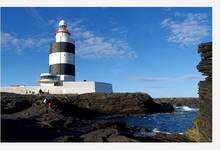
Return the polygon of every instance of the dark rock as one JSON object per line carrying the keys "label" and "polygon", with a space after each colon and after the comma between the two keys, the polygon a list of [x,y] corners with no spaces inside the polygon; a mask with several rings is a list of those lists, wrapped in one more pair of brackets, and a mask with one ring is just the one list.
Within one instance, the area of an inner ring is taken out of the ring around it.
{"label": "dark rock", "polygon": [[178,134],[168,134],[162,133],[158,133],[153,136],[149,136],[141,137],[143,136],[135,137],[136,141],[137,140],[141,142],[195,142],[191,140],[184,135]]}
{"label": "dark rock", "polygon": [[138,142],[137,140],[127,137],[123,135],[120,135],[118,129],[116,125],[112,126],[102,129],[99,129],[88,133],[81,136],[84,140],[84,142]]}
{"label": "dark rock", "polygon": [[199,45],[199,53],[201,53],[202,60],[200,62],[197,67],[198,70],[203,73],[206,77],[205,81],[200,81],[199,84],[199,111],[196,118],[193,123],[193,128],[188,129],[187,133],[187,137],[191,139],[192,140],[200,142],[211,142],[212,140],[212,43],[210,42],[208,43],[204,43]]}
{"label": "dark rock", "polygon": [[[64,115],[68,115],[74,117],[80,117],[89,118],[106,115],[136,115],[148,113],[168,112],[172,112],[175,110],[171,104],[163,104],[155,103],[151,97],[147,94],[141,93],[108,93],[110,94],[104,93],[88,93],[90,94],[74,95],[59,95],[53,96],[52,101],[52,106],[53,110],[57,111],[61,111]],[[46,106],[41,101],[47,96],[27,95],[20,95],[16,94],[16,95],[11,96],[11,103],[21,103],[16,100],[21,99],[30,105],[18,105],[23,107],[28,108],[32,105],[31,109],[42,110]],[[7,102],[8,94],[6,95],[2,93],[3,97],[2,100],[3,104]],[[2,105],[3,110],[7,110],[6,104]],[[21,111],[24,109],[20,109],[16,111]],[[30,112],[37,112],[35,111],[29,111]]]}
{"label": "dark rock", "polygon": [[22,120],[24,119],[17,120],[1,119],[1,132],[2,130],[1,137],[1,141],[4,142],[44,142],[48,142],[52,140],[57,136],[56,133],[57,132],[52,132],[49,130],[42,128],[36,124],[34,120]]}
{"label": "dark rock", "polygon": [[154,98],[154,101],[158,103],[165,103],[174,105],[179,106],[187,106],[195,108],[196,108],[200,107],[198,105],[199,98],[188,97],[185,97],[181,98]]}
{"label": "dark rock", "polygon": [[83,142],[82,139],[79,138],[74,136],[61,136],[56,138],[52,141],[55,142]]}
{"label": "dark rock", "polygon": [[117,126],[112,126],[104,129],[100,129],[87,133],[88,134],[84,134],[80,137],[84,139],[84,142],[107,142],[107,138],[111,136],[112,135],[118,135],[118,131],[116,127]]}
{"label": "dark rock", "polygon": [[[141,93],[109,93],[111,94],[103,93],[90,93],[88,94],[84,94],[76,96],[77,95],[71,95],[65,96],[65,100],[64,101],[70,103],[75,106],[82,108],[87,109],[91,111],[98,112],[101,114],[110,115],[135,115],[148,113],[167,112],[173,112],[174,110],[173,106],[169,104],[163,104],[155,103],[151,97],[147,94]],[[63,96],[59,96],[58,99],[62,99],[63,100]]]}
{"label": "dark rock", "polygon": [[108,139],[107,137],[107,142],[140,142],[138,140],[126,137],[127,136],[119,135],[111,135]]}
{"label": "dark rock", "polygon": [[134,134],[134,133],[143,132],[151,132],[151,130],[144,127],[136,126],[132,127],[126,127],[128,128],[130,132]]}
{"label": "dark rock", "polygon": [[[169,106],[159,104],[154,102],[152,98],[147,94],[133,93],[100,94],[98,93],[78,95],[54,95],[49,99],[52,99],[52,109],[49,109],[41,102],[47,97],[42,95],[24,95],[1,93],[2,95],[1,101],[5,104],[1,106],[4,110],[8,109],[8,103],[11,104],[18,102],[28,102],[29,105],[24,108],[20,109],[20,104],[11,106],[16,107],[16,113],[5,113],[1,115],[2,129],[2,142],[48,142],[53,141],[66,142],[89,141],[116,142],[123,141],[123,142],[136,140],[130,135],[134,134],[126,127],[125,123],[111,120],[97,120],[94,118],[108,114],[133,115],[157,112],[169,111]],[[143,131],[146,129],[142,128],[139,130]]]}
{"label": "dark rock", "polygon": [[5,100],[1,101],[1,113],[4,114],[9,114],[18,112],[26,109],[30,107],[31,105],[27,100],[21,99],[16,99],[16,100],[12,98],[5,99],[3,98]]}
{"label": "dark rock", "polygon": [[145,114],[158,113],[163,113],[167,112],[170,113],[175,111],[174,107],[172,106],[174,105],[164,103],[158,104],[160,103],[154,103],[156,102],[151,103],[147,102],[148,103],[144,103],[144,110]]}

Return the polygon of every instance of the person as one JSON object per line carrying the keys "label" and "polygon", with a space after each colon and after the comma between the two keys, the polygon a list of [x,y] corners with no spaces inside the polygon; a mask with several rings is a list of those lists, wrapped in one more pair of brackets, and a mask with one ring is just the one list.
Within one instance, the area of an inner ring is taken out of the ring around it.
{"label": "person", "polygon": [[49,99],[47,103],[47,104],[49,111],[52,107],[52,100]]}
{"label": "person", "polygon": [[39,93],[39,94],[43,94],[43,92],[40,88]]}
{"label": "person", "polygon": [[42,103],[45,104],[47,103],[47,99],[45,98]]}
{"label": "person", "polygon": [[42,103],[45,104],[48,109],[47,111],[47,113],[49,109],[50,111],[52,108],[52,100],[50,99],[45,98]]}

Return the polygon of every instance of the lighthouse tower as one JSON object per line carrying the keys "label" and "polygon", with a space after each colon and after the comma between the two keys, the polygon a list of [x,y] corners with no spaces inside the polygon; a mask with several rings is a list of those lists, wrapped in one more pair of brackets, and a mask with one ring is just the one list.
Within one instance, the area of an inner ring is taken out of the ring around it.
{"label": "lighthouse tower", "polygon": [[32,87],[27,87],[27,89],[30,89],[36,93],[44,92],[48,93],[57,94],[76,94],[100,92],[106,93],[110,93],[113,91],[112,88],[112,84],[101,82],[84,80],[82,81],[75,81],[75,44],[73,40],[71,39],[71,35],[67,28],[67,25],[64,20],[61,20],[58,25],[58,29],[56,31],[55,41],[50,44],[49,55],[49,73],[41,73],[40,76],[40,81],[39,79],[40,86]]}
{"label": "lighthouse tower", "polygon": [[75,81],[75,46],[74,41],[70,38],[71,35],[67,28],[67,25],[64,20],[61,20],[58,25],[58,29],[56,31],[56,41],[51,43],[50,47],[49,56],[49,74],[55,76],[59,77],[59,81],[62,83],[64,81]]}

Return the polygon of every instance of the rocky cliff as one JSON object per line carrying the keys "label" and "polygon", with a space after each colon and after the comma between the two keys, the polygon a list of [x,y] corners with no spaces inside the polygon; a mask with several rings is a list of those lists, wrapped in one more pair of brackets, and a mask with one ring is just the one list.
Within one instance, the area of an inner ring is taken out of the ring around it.
{"label": "rocky cliff", "polygon": [[198,70],[206,77],[204,81],[200,81],[199,84],[199,111],[196,118],[194,122],[194,127],[188,130],[187,135],[189,138],[195,141],[202,142],[211,142],[212,140],[212,43],[210,42],[208,43],[203,43],[199,45],[199,47],[198,51],[201,55],[202,58],[200,62],[197,67]]}
{"label": "rocky cliff", "polygon": [[171,104],[177,106],[188,106],[193,108],[197,108],[199,107],[198,104],[198,97],[175,97],[177,98],[173,97],[175,98],[154,98],[154,101],[160,103],[166,103]]}
{"label": "rocky cliff", "polygon": [[[155,103],[151,97],[147,94],[141,93],[121,93],[103,94],[99,93],[76,95],[23,95],[8,93],[1,93],[1,142],[49,142],[53,141],[60,142],[133,142],[137,141],[142,142],[157,141],[161,142],[170,141],[189,141],[184,135],[178,135],[171,139],[165,135],[155,135],[155,137],[147,137],[145,138],[135,137],[133,131],[129,128],[127,128],[123,122],[111,120],[102,120],[96,119],[97,116],[110,115],[134,115],[147,113],[168,112],[174,111],[172,105]],[[53,102],[52,109],[48,109],[42,102],[46,97],[52,99]]]}
{"label": "rocky cliff", "polygon": [[22,95],[16,94],[2,93],[1,102],[2,103],[1,108],[3,114],[8,114],[24,110],[30,107],[38,101],[47,98],[52,99],[55,104],[61,109],[67,110],[73,114],[71,115],[76,115],[75,113],[79,114],[81,111],[81,116],[92,116],[93,111],[94,116],[103,115],[137,115],[149,113],[169,112],[173,112],[175,110],[171,104],[161,103],[155,103],[152,97],[145,93],[92,93],[77,95],[48,95],[50,96],[44,95]]}
{"label": "rocky cliff", "polygon": [[170,104],[160,103],[156,103],[153,99],[152,97],[145,93],[88,93],[90,94],[72,95],[57,95],[56,98],[62,100],[63,102],[71,104],[81,108],[87,109],[101,113],[107,115],[136,115],[150,113],[169,112],[173,112],[174,110],[173,106]]}

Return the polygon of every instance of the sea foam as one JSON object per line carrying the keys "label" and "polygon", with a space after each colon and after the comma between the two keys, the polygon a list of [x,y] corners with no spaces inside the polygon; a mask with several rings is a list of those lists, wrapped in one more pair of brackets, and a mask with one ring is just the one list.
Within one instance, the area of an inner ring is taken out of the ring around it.
{"label": "sea foam", "polygon": [[192,108],[188,106],[177,106],[176,105],[175,110],[180,112],[187,111],[198,111],[200,109],[196,108]]}

